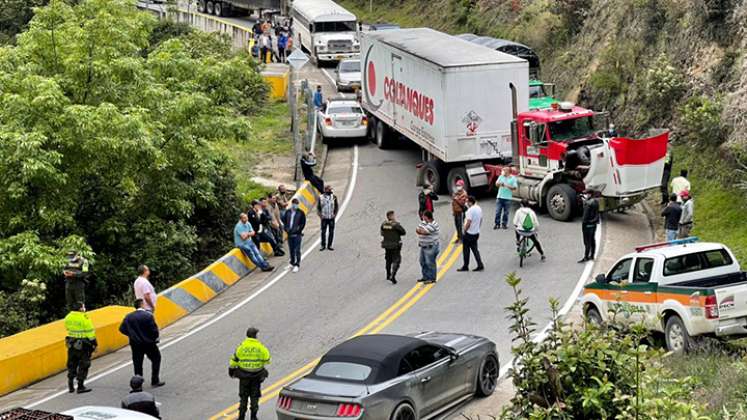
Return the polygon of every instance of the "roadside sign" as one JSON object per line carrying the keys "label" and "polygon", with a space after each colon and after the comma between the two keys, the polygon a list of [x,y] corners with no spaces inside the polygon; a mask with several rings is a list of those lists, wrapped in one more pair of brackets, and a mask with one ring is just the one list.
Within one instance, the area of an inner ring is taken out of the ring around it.
{"label": "roadside sign", "polygon": [[308,56],[302,52],[300,48],[296,48],[286,59],[293,69],[298,70],[304,66],[309,60]]}

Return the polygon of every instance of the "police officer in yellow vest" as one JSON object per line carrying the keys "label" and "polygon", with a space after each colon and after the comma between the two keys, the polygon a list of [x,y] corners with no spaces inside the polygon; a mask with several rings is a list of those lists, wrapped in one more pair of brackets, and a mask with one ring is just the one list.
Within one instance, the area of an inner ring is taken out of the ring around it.
{"label": "police officer in yellow vest", "polygon": [[64,324],[67,331],[66,343],[68,350],[68,358],[67,362],[68,376],[68,385],[70,393],[76,392],[74,385],[75,380],[77,379],[77,393],[82,393],[91,392],[90,388],[85,387],[84,382],[87,376],[91,361],[91,356],[97,346],[95,331],[93,324],[85,312],[85,306],[83,302],[77,302],[74,309],[64,318]]}
{"label": "police officer in yellow vest", "polygon": [[67,263],[63,270],[65,278],[65,292],[66,302],[69,310],[76,310],[75,305],[79,302],[85,303],[85,287],[87,283],[87,278],[89,271],[89,262],[76,251],[69,251],[67,254]]}
{"label": "police officer in yellow vest", "polygon": [[268,373],[264,366],[270,363],[270,353],[266,347],[257,339],[258,329],[251,327],[246,332],[247,338],[238,346],[230,361],[229,374],[230,377],[239,379],[239,395],[240,399],[238,420],[245,420],[248,399],[251,399],[251,420],[257,420],[257,415],[259,407],[259,400],[261,396],[261,383],[267,378]]}

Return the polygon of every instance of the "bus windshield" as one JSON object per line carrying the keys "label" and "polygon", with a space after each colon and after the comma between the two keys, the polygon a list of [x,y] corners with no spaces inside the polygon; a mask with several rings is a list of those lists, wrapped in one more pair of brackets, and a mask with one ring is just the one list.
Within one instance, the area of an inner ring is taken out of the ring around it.
{"label": "bus windshield", "polygon": [[355,32],[357,26],[355,21],[348,22],[314,22],[314,32]]}
{"label": "bus windshield", "polygon": [[548,124],[549,126],[551,139],[557,141],[563,141],[580,138],[589,137],[595,133],[592,117],[584,117],[582,118],[552,122]]}

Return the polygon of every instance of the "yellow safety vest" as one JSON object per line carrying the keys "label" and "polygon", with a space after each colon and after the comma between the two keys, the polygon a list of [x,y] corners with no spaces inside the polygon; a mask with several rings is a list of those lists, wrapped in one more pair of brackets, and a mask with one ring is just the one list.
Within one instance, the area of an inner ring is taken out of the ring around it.
{"label": "yellow safety vest", "polygon": [[68,337],[82,339],[90,339],[92,340],[96,338],[94,325],[87,315],[85,313],[77,311],[72,311],[65,317],[64,322]]}
{"label": "yellow safety vest", "polygon": [[253,338],[246,338],[237,348],[230,361],[230,367],[235,368],[239,368],[245,371],[252,372],[256,372],[262,370],[265,365],[269,364],[271,359],[269,350],[258,340]]}

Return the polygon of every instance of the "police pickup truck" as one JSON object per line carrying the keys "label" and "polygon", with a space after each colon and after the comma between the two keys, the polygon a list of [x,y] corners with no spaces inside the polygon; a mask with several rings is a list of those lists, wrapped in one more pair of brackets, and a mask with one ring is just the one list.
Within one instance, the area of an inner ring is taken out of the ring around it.
{"label": "police pickup truck", "polygon": [[623,325],[642,323],[650,330],[664,333],[668,350],[675,352],[688,351],[695,336],[735,337],[747,335],[747,275],[741,269],[733,254],[726,246],[716,243],[700,243],[695,237],[680,240],[638,247],[635,252],[622,257],[607,274],[599,274],[592,283],[587,284],[580,299],[585,316],[590,322]]}

